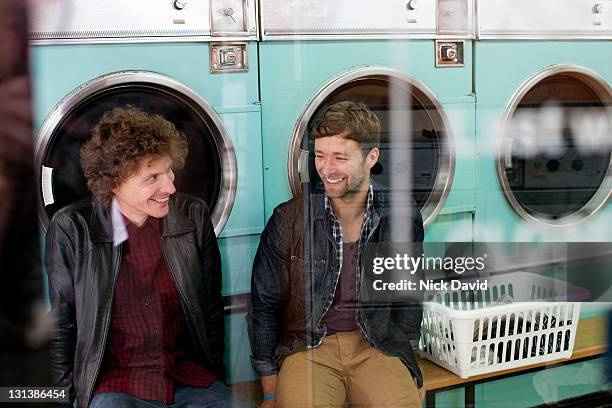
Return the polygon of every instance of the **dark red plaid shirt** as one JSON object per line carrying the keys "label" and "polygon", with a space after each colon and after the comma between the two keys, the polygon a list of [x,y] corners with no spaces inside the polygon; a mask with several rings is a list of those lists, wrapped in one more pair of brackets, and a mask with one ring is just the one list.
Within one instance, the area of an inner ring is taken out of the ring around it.
{"label": "dark red plaid shirt", "polygon": [[125,393],[141,399],[156,400],[166,404],[174,403],[175,381],[197,387],[209,387],[217,378],[192,360],[190,349],[191,341],[186,324],[186,320],[175,284],[162,253],[161,244],[162,221],[150,216],[143,226],[139,228],[126,221],[129,239],[122,244],[123,255],[115,287],[113,307],[103,366],[95,392],[112,392]]}

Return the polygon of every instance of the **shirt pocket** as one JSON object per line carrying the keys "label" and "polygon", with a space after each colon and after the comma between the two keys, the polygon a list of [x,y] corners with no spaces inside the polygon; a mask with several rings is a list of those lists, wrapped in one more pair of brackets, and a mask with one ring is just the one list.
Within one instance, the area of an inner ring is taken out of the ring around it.
{"label": "shirt pocket", "polygon": [[307,285],[313,284],[315,281],[318,274],[319,276],[324,272],[326,264],[326,260],[306,260],[295,256],[291,256],[290,268],[289,273],[285,278],[283,284],[283,288],[286,295],[295,298],[303,299],[310,289]]}

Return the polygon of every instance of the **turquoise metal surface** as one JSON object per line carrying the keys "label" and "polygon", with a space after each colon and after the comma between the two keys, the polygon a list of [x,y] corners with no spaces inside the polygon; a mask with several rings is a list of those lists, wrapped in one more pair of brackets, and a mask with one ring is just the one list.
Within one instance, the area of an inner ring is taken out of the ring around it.
{"label": "turquoise metal surface", "polygon": [[254,235],[248,235],[225,238],[220,238],[218,241],[223,263],[223,296],[248,293],[250,292],[250,280],[253,260],[259,243],[259,234]]}
{"label": "turquoise metal surface", "polygon": [[[101,75],[124,70],[141,70],[157,72],[173,78],[195,91],[211,105],[224,123],[234,146],[237,163],[237,188],[235,202],[229,219],[219,239],[223,268],[223,296],[249,292],[252,262],[259,240],[259,235],[264,225],[261,124],[258,79],[258,52],[256,43],[250,43],[248,49],[249,71],[245,73],[211,74],[209,64],[209,44],[131,44],[38,46],[31,48],[32,81],[34,100],[33,108],[35,129],[39,129],[47,116],[59,101],[79,86]],[[226,316],[226,361],[228,365],[228,379],[230,383],[254,379],[254,374],[250,368],[248,337],[245,325],[244,314]]]}
{"label": "turquoise metal surface", "polygon": [[181,82],[205,98],[207,102],[215,108],[242,107],[257,104],[259,100],[258,85],[257,47],[255,43],[249,43],[248,51],[249,71],[245,73],[217,74],[210,74],[209,45],[205,43],[177,43],[175,44],[109,44],[87,45],[52,45],[31,47],[31,74],[33,79],[35,128],[39,127],[50,109],[62,98],[74,89],[92,79],[108,73],[125,70],[149,70],[167,75]]}
{"label": "turquoise metal surface", "polygon": [[[248,48],[251,63],[249,73],[209,74],[209,44],[127,44],[36,46],[31,48],[35,129],[39,129],[45,118],[61,99],[81,85],[101,75],[124,70],[143,70],[161,73],[181,82],[196,92],[212,105],[226,127],[234,145],[238,169],[236,198],[230,217],[220,237],[228,237],[258,234],[263,228],[263,198],[260,123],[260,112],[258,86],[257,45],[251,42]],[[245,282],[249,282],[252,257],[240,257],[241,268],[234,266],[234,271],[240,269]],[[224,265],[235,265],[237,261],[224,261]]]}
{"label": "turquoise metal surface", "polygon": [[[609,226],[612,221],[612,208],[608,205],[603,210],[573,227],[559,228],[542,227],[524,220],[512,208],[502,192],[496,171],[495,158],[504,112],[514,94],[533,74],[556,64],[571,64],[591,70],[608,81],[612,81],[612,49],[609,42],[603,41],[481,41],[474,44],[474,84],[477,97],[476,106],[476,207],[474,227],[474,240],[486,242],[585,242],[594,241],[609,242],[612,237]],[[483,384],[476,387],[476,402],[481,405],[502,404],[509,407],[523,407],[555,401],[573,396],[600,390],[604,387],[602,360],[574,364],[503,380]],[[600,303],[582,303],[581,318],[600,315],[608,308]],[[449,392],[439,395],[437,403],[462,405],[463,395]],[[537,254],[523,253],[524,259]],[[523,390],[520,396],[516,395],[515,389]]]}
{"label": "turquoise metal surface", "polygon": [[225,341],[226,351],[224,356],[227,372],[228,383],[234,384],[249,381],[257,380],[258,377],[251,367],[250,360],[250,343],[247,332],[246,321],[246,313],[236,313],[225,316]]}
{"label": "turquoise metal surface", "polygon": [[[553,403],[560,400],[607,389],[601,381],[605,374],[605,359],[596,359],[596,360],[556,367],[537,372],[502,380],[494,381],[476,385],[475,390],[476,406],[514,408],[523,408],[548,403]],[[454,390],[438,393],[435,399],[436,407],[453,408],[464,407],[464,392],[462,387]]]}
{"label": "turquoise metal surface", "polygon": [[229,219],[219,237],[241,236],[261,233],[263,229],[263,188],[262,177],[261,138],[259,132],[260,126],[260,113],[257,105],[252,111],[220,114],[221,118],[232,138],[234,145],[237,163],[237,183],[236,200]]}
{"label": "turquoise metal surface", "polygon": [[[475,150],[473,134],[474,124],[474,98],[472,94],[472,47],[470,42],[465,43],[466,63],[464,67],[436,68],[434,58],[434,42],[430,40],[373,41],[276,41],[260,43],[263,156],[264,164],[264,198],[266,219],[270,216],[275,206],[291,197],[291,192],[288,181],[287,160],[291,134],[301,114],[319,89],[329,81],[355,67],[372,66],[390,68],[414,77],[428,88],[439,98],[451,124],[457,156],[454,178],[450,194],[442,211],[469,214],[474,210],[474,154]],[[432,225],[425,237],[430,241],[446,241],[449,237],[447,233],[456,230]],[[472,239],[471,228],[460,228],[453,236],[454,240],[468,241]]]}
{"label": "turquoise metal surface", "polygon": [[526,222],[513,210],[500,190],[500,186],[495,167],[495,153],[499,139],[501,122],[505,109],[515,92],[534,74],[541,70],[556,64],[570,64],[585,68],[595,72],[609,82],[612,81],[612,48],[608,41],[482,41],[475,44],[475,75],[474,80],[477,98],[476,144],[477,148],[475,241],[568,242],[611,241],[612,232],[608,226],[612,224],[612,208],[609,204],[600,212],[572,227],[556,228],[546,228]]}

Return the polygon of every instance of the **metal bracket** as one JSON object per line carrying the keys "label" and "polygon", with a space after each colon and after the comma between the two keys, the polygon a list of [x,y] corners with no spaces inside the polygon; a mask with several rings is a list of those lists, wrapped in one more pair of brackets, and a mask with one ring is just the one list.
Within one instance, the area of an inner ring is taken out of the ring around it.
{"label": "metal bracket", "polygon": [[464,51],[465,45],[465,41],[458,41],[436,40],[435,44],[436,62],[436,67],[461,67],[465,66],[465,55]]}
{"label": "metal bracket", "polygon": [[214,43],[210,45],[210,72],[213,73],[240,72],[248,72],[247,49],[247,43],[235,42],[237,43]]}
{"label": "metal bracket", "polygon": [[298,172],[300,179],[300,183],[306,183],[310,182],[309,171],[309,152],[305,150],[300,150],[298,162]]}

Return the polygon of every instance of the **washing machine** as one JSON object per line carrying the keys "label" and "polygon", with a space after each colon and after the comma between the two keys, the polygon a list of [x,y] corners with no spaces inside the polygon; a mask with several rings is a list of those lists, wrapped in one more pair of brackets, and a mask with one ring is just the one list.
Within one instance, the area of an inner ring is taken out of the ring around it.
{"label": "washing machine", "polygon": [[[523,1],[484,0],[477,2],[477,40],[474,45],[474,80],[477,97],[476,144],[477,148],[475,241],[506,243],[501,269],[530,270],[554,276],[588,290],[581,311],[581,318],[600,314],[610,306],[611,280],[609,270],[612,263],[612,207],[609,202],[612,191],[612,46],[612,1],[537,0]],[[510,397],[508,392],[492,386],[491,390],[501,398]],[[540,399],[534,397],[529,405],[540,403]],[[546,251],[540,250],[542,244],[548,244]],[[602,386],[595,382],[587,386]],[[525,389],[526,399],[531,394]]]}
{"label": "washing machine", "polygon": [[246,375],[238,361],[248,360],[248,343],[241,306],[249,290],[251,265],[264,221],[258,64],[256,6],[252,0],[173,1],[63,1],[35,2],[32,10],[31,51],[34,104],[33,110],[36,135],[36,165],[40,189],[39,219],[44,230],[51,216],[60,208],[88,195],[79,160],[80,145],[89,138],[91,128],[104,112],[116,106],[135,105],[148,112],[161,114],[173,123],[187,138],[189,150],[185,168],[176,172],[176,189],[203,198],[209,205],[222,256],[223,274],[223,293],[228,304],[226,360],[230,382],[240,381]]}
{"label": "washing machine", "polygon": [[597,1],[525,1],[486,0],[477,2],[477,30],[478,40],[475,44],[474,79],[477,96],[477,206],[475,228],[476,240],[502,242],[608,242],[611,238],[612,206],[608,205],[612,187],[611,137],[612,61],[612,2],[607,0]]}
{"label": "washing machine", "polygon": [[472,90],[472,33],[473,18],[471,1],[372,1],[362,0],[338,1],[260,0],[261,40],[259,45],[264,173],[264,198],[266,219],[276,206],[301,192],[305,183],[315,184],[318,178],[313,166],[312,142],[309,132],[319,112],[334,102],[348,100],[365,103],[382,121],[380,161],[372,171],[374,181],[395,191],[402,191],[420,206],[426,226],[426,241],[471,241],[474,210],[474,96]]}

